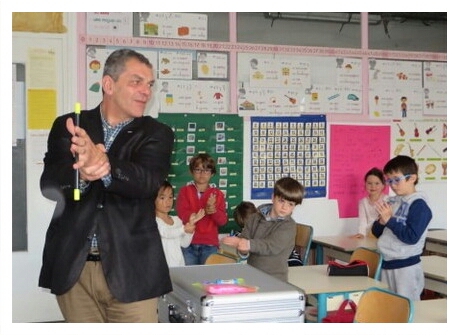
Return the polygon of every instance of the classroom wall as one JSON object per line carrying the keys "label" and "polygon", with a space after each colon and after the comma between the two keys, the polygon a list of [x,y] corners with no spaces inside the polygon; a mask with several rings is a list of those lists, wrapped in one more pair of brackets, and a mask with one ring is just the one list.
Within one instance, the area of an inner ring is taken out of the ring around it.
{"label": "classroom wall", "polygon": [[[340,218],[337,199],[322,198],[307,198],[303,200],[302,204],[296,207],[293,213],[293,217],[297,222],[307,224],[314,227],[314,233],[316,236],[331,235],[339,235],[343,234],[348,235],[354,234],[358,232],[358,218]],[[429,228],[434,229],[447,229],[447,209],[446,196],[447,187],[446,183],[420,183],[417,187],[417,191],[424,192],[428,199],[433,213],[433,218],[430,224]],[[250,122],[247,118],[244,123],[244,143],[250,143]],[[263,203],[269,202],[269,200],[254,200],[250,199],[250,187],[244,187],[244,194],[243,198],[252,200],[257,206]],[[249,164],[244,164],[244,181],[251,181],[250,168]],[[244,145],[244,162],[250,161],[250,154],[249,145]],[[364,184],[362,180],[362,188]],[[327,152],[330,152],[328,147]],[[355,206],[359,205],[356,202]]]}
{"label": "classroom wall", "polygon": [[[43,168],[43,164],[37,164],[37,157],[43,158],[44,152],[37,152],[37,138],[31,138],[26,130],[27,200],[27,251],[12,252],[12,322],[41,322],[62,320],[62,316],[55,300],[55,296],[38,287],[38,282],[43,246],[46,230],[48,226],[56,203],[42,197],[39,187],[39,181]],[[69,32],[64,34],[20,33],[13,33],[12,54],[12,62],[28,64],[28,50],[32,48],[54,49],[56,53],[56,77],[58,90],[57,110],[61,113],[68,110],[77,99],[76,90],[77,66],[68,64],[76,64],[76,21],[74,16],[65,14],[65,23]],[[30,70],[26,65],[26,72]]]}
{"label": "classroom wall", "polygon": [[[43,166],[32,163],[30,155],[27,159],[28,237],[28,251],[14,252],[12,256],[13,285],[12,290],[13,299],[12,310],[12,322],[31,322],[54,321],[63,320],[53,295],[38,288],[38,281],[44,237],[54,208],[54,203],[44,199],[39,190],[39,180]],[[13,62],[27,62],[27,49],[31,47],[54,47],[58,52],[59,93],[58,112],[63,113],[69,111],[73,108],[73,104],[77,99],[77,56],[78,37],[76,31],[76,14],[65,14],[65,22],[68,32],[64,34],[39,34],[13,33]],[[304,203],[295,209],[294,217],[298,222],[310,224],[314,227],[316,235],[327,235],[350,234],[357,231],[357,218],[343,219],[339,218],[337,201],[325,198],[304,199]],[[434,218],[432,222],[432,227],[439,228],[446,228],[446,183],[441,184],[421,185],[418,188],[429,194],[434,210]],[[328,34],[337,40],[337,48],[340,40],[336,33],[336,24],[329,24]],[[249,119],[244,119],[244,143],[249,143]],[[320,34],[310,34],[313,42],[320,46],[321,38]],[[244,180],[250,180],[249,164],[244,164]],[[249,185],[244,185],[244,199],[251,200]],[[244,145],[244,163],[249,161],[249,146]],[[429,39],[428,30],[422,30],[422,39]],[[380,37],[386,43],[391,43],[382,33]],[[272,29],[269,34],[277,34],[280,30]],[[292,41],[295,34],[300,35],[304,32],[292,32]],[[257,205],[268,201],[254,200]],[[267,25],[266,19],[256,23]],[[280,21],[275,24],[294,24]],[[360,30],[353,25],[350,30]],[[395,26],[394,33],[398,30]],[[276,38],[282,39],[283,35]],[[33,150],[29,145],[28,150]],[[347,35],[346,39],[352,38]]]}

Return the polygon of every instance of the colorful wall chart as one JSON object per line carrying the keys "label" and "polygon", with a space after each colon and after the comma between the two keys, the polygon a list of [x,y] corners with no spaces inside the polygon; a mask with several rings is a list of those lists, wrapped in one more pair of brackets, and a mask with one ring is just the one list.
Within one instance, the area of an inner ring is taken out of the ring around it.
{"label": "colorful wall chart", "polygon": [[305,188],[305,198],[324,197],[326,193],[327,169],[327,149],[326,120],[325,115],[309,115],[296,117],[251,117],[251,199],[271,199],[275,181],[285,176],[289,176],[299,181]]}
{"label": "colorful wall chart", "polygon": [[401,122],[394,122],[392,129],[392,137],[391,148],[393,156],[402,155],[406,155],[415,159],[419,167],[419,180],[425,182],[447,181],[447,124],[446,120],[403,121]]}

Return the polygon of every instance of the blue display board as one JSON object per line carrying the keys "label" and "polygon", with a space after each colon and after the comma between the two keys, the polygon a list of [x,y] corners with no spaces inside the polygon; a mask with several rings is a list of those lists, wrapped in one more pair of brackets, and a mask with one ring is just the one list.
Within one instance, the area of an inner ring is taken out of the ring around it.
{"label": "blue display board", "polygon": [[297,117],[251,117],[251,198],[256,199],[271,199],[275,181],[285,176],[289,176],[299,181],[305,188],[305,198],[325,197],[327,184],[327,150],[326,119],[325,115],[304,115]]}

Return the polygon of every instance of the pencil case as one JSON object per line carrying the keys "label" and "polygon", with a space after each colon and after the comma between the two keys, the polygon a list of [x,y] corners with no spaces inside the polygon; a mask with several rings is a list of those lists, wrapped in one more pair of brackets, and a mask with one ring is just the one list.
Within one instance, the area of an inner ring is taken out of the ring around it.
{"label": "pencil case", "polygon": [[335,261],[329,261],[327,271],[329,276],[369,276],[369,271],[368,264],[364,261],[356,260],[346,264],[339,263]]}

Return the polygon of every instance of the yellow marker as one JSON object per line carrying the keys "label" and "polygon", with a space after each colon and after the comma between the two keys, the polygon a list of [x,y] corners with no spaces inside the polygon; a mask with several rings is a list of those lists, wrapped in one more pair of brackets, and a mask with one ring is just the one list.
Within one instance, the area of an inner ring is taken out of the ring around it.
{"label": "yellow marker", "polygon": [[80,114],[81,112],[81,104],[77,102],[76,104],[75,102],[75,112],[76,114]]}
{"label": "yellow marker", "polygon": [[[74,186],[75,184],[74,193],[74,200],[79,202],[80,198],[80,190],[79,185],[80,187],[79,176],[79,171],[77,168],[75,171],[75,175]],[[75,109],[74,107],[75,117],[75,126],[80,126],[81,103],[75,103]],[[75,162],[78,162],[78,154],[76,154],[75,157]]]}

